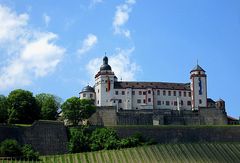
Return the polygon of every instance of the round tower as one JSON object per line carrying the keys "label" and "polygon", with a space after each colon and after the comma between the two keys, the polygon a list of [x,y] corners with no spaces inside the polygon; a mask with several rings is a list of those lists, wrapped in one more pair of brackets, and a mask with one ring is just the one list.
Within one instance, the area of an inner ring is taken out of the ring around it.
{"label": "round tower", "polygon": [[113,71],[112,71],[111,67],[108,63],[108,58],[106,55],[103,59],[103,63],[100,68],[99,72],[95,75],[95,83],[96,101],[96,105],[99,106],[112,106],[113,104],[112,99],[114,91],[114,81],[116,81],[116,78]]}
{"label": "round tower", "polygon": [[194,110],[198,110],[200,106],[201,107],[207,107],[207,76],[204,70],[197,64],[197,65],[192,71],[191,69],[190,75],[191,83],[192,105],[192,109]]}
{"label": "round tower", "polygon": [[80,99],[90,99],[95,101],[95,92],[94,88],[88,85],[87,86],[83,88],[81,92],[79,93],[80,97]]}

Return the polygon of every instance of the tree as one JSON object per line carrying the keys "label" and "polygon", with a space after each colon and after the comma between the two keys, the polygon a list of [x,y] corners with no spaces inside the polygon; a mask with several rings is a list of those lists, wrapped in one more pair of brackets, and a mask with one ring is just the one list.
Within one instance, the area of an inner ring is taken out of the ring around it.
{"label": "tree", "polygon": [[91,136],[90,139],[91,143],[90,146],[92,151],[102,150],[103,149],[114,149],[118,148],[119,143],[119,139],[115,130],[107,128],[98,128],[93,131]]}
{"label": "tree", "polygon": [[0,123],[6,123],[8,118],[8,110],[9,106],[7,100],[7,98],[5,96],[1,95],[0,96]]}
{"label": "tree", "polygon": [[60,107],[60,100],[61,102],[60,98],[51,94],[42,93],[37,95],[36,94],[36,98],[35,96],[38,105],[41,110],[40,116],[41,114],[41,119],[48,120],[56,120],[57,116],[57,111]]}
{"label": "tree", "polygon": [[31,123],[35,120],[39,119],[40,114],[40,110],[38,106],[37,105],[36,99],[34,98],[32,93],[28,91],[20,89],[18,89],[11,92],[10,93],[7,99],[9,103],[9,120],[8,118],[9,123]]}
{"label": "tree", "polygon": [[62,109],[63,114],[63,118],[67,119],[70,122],[74,125],[78,125],[81,121],[90,117],[95,111],[95,106],[94,106],[92,101],[90,100],[84,99],[80,99],[77,97],[71,97],[64,102],[61,107]]}
{"label": "tree", "polygon": [[9,157],[14,157],[21,156],[21,148],[17,141],[13,139],[8,139],[4,140],[1,144],[0,149],[0,156]]}

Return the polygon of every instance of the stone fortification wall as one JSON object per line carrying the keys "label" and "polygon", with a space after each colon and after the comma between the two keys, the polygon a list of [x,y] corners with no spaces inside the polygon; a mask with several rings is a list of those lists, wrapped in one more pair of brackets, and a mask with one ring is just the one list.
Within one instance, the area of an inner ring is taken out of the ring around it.
{"label": "stone fortification wall", "polygon": [[227,124],[227,116],[225,111],[221,109],[211,108],[200,108],[199,111],[183,110],[180,111],[176,110],[165,109],[143,110],[121,110],[117,111],[115,107],[98,107],[95,114],[89,119],[91,125],[101,125],[105,126],[122,125],[223,125]]}
{"label": "stone fortification wall", "polygon": [[91,125],[104,126],[112,126],[117,125],[117,120],[116,107],[112,107],[110,106],[108,107],[98,107],[96,108],[96,112],[89,118],[89,122]]}
{"label": "stone fortification wall", "polygon": [[24,127],[12,126],[0,125],[0,141],[2,141],[6,139],[15,139],[21,144],[31,144],[35,150],[37,150],[40,154],[44,155],[55,154],[59,154],[66,153],[67,151],[67,144],[68,140],[67,136],[66,127],[62,124],[64,123],[53,121],[36,121],[29,127]]}
{"label": "stone fortification wall", "polygon": [[159,143],[173,143],[194,142],[239,142],[240,140],[240,126],[117,126],[113,128],[117,130],[117,132],[120,137],[123,138],[130,136],[136,133],[140,133],[144,138],[151,139]]}

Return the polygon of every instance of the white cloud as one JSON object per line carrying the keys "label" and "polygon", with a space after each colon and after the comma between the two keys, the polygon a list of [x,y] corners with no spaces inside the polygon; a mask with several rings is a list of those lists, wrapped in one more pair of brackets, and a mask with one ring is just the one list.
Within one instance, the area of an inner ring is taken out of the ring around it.
{"label": "white cloud", "polygon": [[[138,71],[140,71],[140,66],[136,64],[137,63],[131,61],[130,56],[133,51],[134,51],[134,48],[129,48],[131,49],[117,49],[116,53],[110,56],[109,57],[109,64],[112,68],[112,70],[118,78],[120,80],[131,81],[136,80],[135,76]],[[92,80],[91,79],[91,84],[94,84],[94,77],[99,70],[99,69],[102,64],[102,58],[98,57],[100,58],[95,58],[89,61],[89,62],[86,66],[86,68]]]}
{"label": "white cloud", "polygon": [[91,8],[98,4],[103,2],[103,0],[91,0],[90,3],[89,7]]}
{"label": "white cloud", "polygon": [[77,52],[82,55],[83,54],[87,52],[92,49],[94,45],[98,42],[97,36],[96,36],[92,34],[88,34],[86,38],[84,40],[80,49],[79,48]]}
{"label": "white cloud", "polygon": [[48,27],[49,24],[51,20],[50,16],[46,14],[43,14],[43,19],[46,27]]}
{"label": "white cloud", "polygon": [[130,37],[130,31],[127,29],[125,29],[123,28],[125,24],[126,24],[129,19],[129,14],[132,10],[132,5],[136,3],[136,1],[134,0],[126,0],[125,3],[120,5],[116,7],[116,10],[113,22],[114,34],[119,34],[123,35],[128,38]]}
{"label": "white cloud", "polygon": [[53,41],[57,39],[57,35],[53,33],[49,32],[40,32],[29,27],[28,26],[28,22],[29,16],[26,14],[18,14],[9,8],[5,6],[0,5],[0,22],[6,22],[0,24],[0,50],[8,54],[4,60],[5,60],[4,64],[0,68],[0,90],[4,90],[17,87],[31,84],[33,79],[44,76],[54,71],[56,67],[61,60],[66,49],[56,45]]}

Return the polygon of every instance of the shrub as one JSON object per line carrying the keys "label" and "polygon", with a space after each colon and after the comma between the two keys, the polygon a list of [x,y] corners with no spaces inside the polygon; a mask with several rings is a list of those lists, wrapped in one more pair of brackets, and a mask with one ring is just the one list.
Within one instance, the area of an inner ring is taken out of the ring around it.
{"label": "shrub", "polygon": [[118,148],[119,140],[119,139],[116,133],[113,129],[103,128],[98,128],[93,131],[90,139],[91,143],[90,146],[92,151],[100,150],[105,149],[114,149]]}
{"label": "shrub", "polygon": [[22,148],[22,157],[26,160],[38,160],[39,156],[39,153],[34,151],[31,145],[27,144],[25,144]]}
{"label": "shrub", "polygon": [[6,157],[17,157],[21,156],[21,148],[17,141],[12,139],[8,139],[4,140],[1,144],[0,151],[1,156]]}
{"label": "shrub", "polygon": [[89,132],[88,132],[86,127],[81,127],[83,128],[70,129],[70,140],[68,144],[68,150],[70,153],[85,152],[90,150],[89,143],[89,139],[90,135]]}

